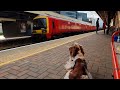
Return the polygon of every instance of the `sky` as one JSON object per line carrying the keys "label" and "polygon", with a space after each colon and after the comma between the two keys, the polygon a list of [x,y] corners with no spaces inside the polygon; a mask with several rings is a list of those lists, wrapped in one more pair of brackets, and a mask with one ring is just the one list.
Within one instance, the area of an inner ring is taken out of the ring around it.
{"label": "sky", "polygon": [[83,13],[87,13],[87,17],[90,18],[94,18],[96,22],[97,18],[100,18],[99,21],[100,27],[102,27],[103,23],[102,19],[100,17],[95,11],[77,11]]}
{"label": "sky", "polygon": [[87,17],[89,18],[93,17],[92,18],[94,17],[95,18],[100,18],[98,14],[94,11],[77,11],[80,12],[87,13]]}

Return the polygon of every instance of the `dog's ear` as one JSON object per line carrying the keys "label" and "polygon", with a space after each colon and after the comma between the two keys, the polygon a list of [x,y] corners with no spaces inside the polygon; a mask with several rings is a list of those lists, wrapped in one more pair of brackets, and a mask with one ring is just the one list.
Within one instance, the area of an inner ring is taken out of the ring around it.
{"label": "dog's ear", "polygon": [[69,52],[72,48],[73,46],[74,48],[74,44],[70,45],[66,47],[69,47]]}
{"label": "dog's ear", "polygon": [[71,47],[69,47],[69,51],[71,51]]}
{"label": "dog's ear", "polygon": [[75,46],[73,46],[69,48],[70,54],[73,58],[74,57],[78,54],[79,48]]}
{"label": "dog's ear", "polygon": [[82,54],[84,55],[85,53],[82,46],[80,44],[79,46]]}

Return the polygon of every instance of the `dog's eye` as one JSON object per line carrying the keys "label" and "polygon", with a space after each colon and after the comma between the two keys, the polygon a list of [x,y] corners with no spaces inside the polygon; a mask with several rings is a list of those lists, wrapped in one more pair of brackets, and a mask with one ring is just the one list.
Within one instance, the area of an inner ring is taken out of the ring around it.
{"label": "dog's eye", "polygon": [[73,61],[72,59],[71,61]]}

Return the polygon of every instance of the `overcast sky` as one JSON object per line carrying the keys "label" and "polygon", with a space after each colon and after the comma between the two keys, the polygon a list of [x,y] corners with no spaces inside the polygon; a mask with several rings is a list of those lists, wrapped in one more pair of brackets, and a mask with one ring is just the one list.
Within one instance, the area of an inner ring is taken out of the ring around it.
{"label": "overcast sky", "polygon": [[80,12],[87,13],[87,18],[95,18],[96,21],[98,17],[99,18],[100,18],[99,23],[101,28],[102,27],[103,23],[102,19],[101,19],[98,14],[94,11],[77,11]]}
{"label": "overcast sky", "polygon": [[98,14],[94,11],[77,11],[80,12],[87,13],[87,17],[89,18],[93,17],[92,18],[94,17],[95,18],[100,18]]}

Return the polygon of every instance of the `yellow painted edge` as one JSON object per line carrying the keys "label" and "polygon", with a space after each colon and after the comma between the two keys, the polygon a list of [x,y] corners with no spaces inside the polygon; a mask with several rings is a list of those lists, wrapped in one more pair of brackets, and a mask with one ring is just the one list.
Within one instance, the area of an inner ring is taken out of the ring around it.
{"label": "yellow painted edge", "polygon": [[49,21],[48,17],[46,17],[47,27],[47,33],[49,33]]}
{"label": "yellow painted edge", "polygon": [[42,34],[42,30],[35,30],[36,32],[36,34]]}
{"label": "yellow painted edge", "polygon": [[[5,62],[1,63],[0,66],[2,66],[16,61],[30,56],[43,52],[57,47],[60,46],[61,46],[68,43],[75,41],[75,40],[73,40],[71,41],[57,45],[58,46],[51,47],[38,52],[30,54],[26,56],[21,57],[16,59]],[[81,39],[89,36],[95,34],[93,33],[88,35],[87,35],[76,39],[76,40]]]}

